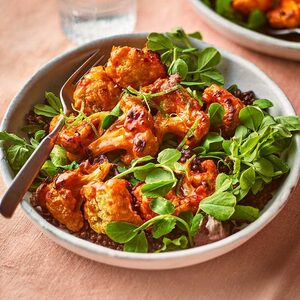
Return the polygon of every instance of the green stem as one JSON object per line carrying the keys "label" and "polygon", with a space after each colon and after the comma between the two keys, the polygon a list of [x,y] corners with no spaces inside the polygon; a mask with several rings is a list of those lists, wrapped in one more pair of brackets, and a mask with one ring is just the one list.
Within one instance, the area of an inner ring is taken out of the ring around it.
{"label": "green stem", "polygon": [[187,133],[184,137],[180,144],[178,145],[177,149],[179,150],[183,149],[182,148],[186,143],[189,137],[192,136],[195,129],[198,125],[199,121],[199,119],[197,119],[190,128]]}

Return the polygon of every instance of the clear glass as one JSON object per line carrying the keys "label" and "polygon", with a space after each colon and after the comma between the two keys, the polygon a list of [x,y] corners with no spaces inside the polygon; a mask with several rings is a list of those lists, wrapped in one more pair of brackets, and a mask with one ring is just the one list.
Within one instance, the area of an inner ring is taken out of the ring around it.
{"label": "clear glass", "polygon": [[61,23],[64,33],[75,43],[80,44],[99,38],[112,35],[129,33],[133,31],[136,23],[136,0],[59,0]]}

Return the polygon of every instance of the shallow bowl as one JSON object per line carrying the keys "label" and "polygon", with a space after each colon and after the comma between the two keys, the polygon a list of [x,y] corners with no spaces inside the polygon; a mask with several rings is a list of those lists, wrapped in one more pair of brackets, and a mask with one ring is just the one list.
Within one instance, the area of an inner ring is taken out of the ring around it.
{"label": "shallow bowl", "polygon": [[[102,263],[129,268],[146,269],[169,269],[187,266],[206,261],[223,254],[241,245],[253,236],[265,226],[277,215],[284,205],[297,182],[300,168],[300,140],[297,136],[291,150],[290,150],[288,162],[291,168],[290,172],[276,192],[273,198],[264,209],[260,218],[242,230],[220,241],[203,246],[185,250],[165,253],[144,254],[128,253],[110,249],[94,244],[76,237],[50,224],[33,209],[29,202],[30,193],[26,194],[21,204],[25,213],[36,226],[54,241],[60,245],[80,255]],[[57,57],[52,60],[37,71],[12,101],[4,118],[1,126],[1,130],[17,133],[24,124],[24,115],[37,103],[43,101],[45,91],[51,91],[58,93],[61,86],[70,75],[87,57],[94,50],[100,48],[107,54],[113,45],[125,45],[137,47],[142,47],[146,40],[146,34],[132,34],[98,40],[82,46]],[[258,97],[270,98],[274,103],[271,113],[277,115],[294,115],[295,113],[287,98],[276,84],[254,65],[237,56],[221,50],[223,58],[220,68],[226,79],[225,87],[235,83],[243,90],[254,90]],[[7,186],[12,182],[13,174],[6,160],[4,151],[2,146],[0,154],[0,169]],[[196,47],[203,48],[208,46],[205,42],[191,40]]]}
{"label": "shallow bowl", "polygon": [[291,60],[300,61],[300,42],[294,42],[285,40],[260,33],[243,27],[234,23],[219,15],[213,10],[207,6],[199,0],[190,0],[193,5],[203,21],[205,22],[222,35],[230,40],[247,48],[270,55]]}

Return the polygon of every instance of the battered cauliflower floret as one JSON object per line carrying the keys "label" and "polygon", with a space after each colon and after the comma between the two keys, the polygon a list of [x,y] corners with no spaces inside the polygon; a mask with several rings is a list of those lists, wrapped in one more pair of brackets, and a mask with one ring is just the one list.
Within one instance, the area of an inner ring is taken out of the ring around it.
{"label": "battered cauliflower floret", "polygon": [[249,15],[252,11],[257,10],[259,10],[265,12],[269,10],[269,9],[273,7],[273,0],[233,0],[232,2],[232,6],[234,10],[238,11],[246,15]]}
{"label": "battered cauliflower floret", "polygon": [[112,165],[105,160],[101,163],[91,165],[88,161],[84,162],[76,169],[71,171],[67,171],[55,177],[51,183],[47,184],[42,184],[33,195],[35,202],[39,204],[42,208],[47,208],[53,217],[62,224],[66,226],[70,231],[77,232],[83,227],[84,222],[81,210],[82,200],[80,193],[81,188],[88,183],[102,181],[107,175]]}
{"label": "battered cauliflower floret", "polygon": [[220,104],[224,107],[225,111],[222,124],[220,128],[212,128],[215,130],[221,129],[224,135],[229,136],[233,134],[236,128],[240,124],[239,115],[240,110],[244,107],[243,102],[225,89],[215,84],[214,84],[209,87],[205,89],[202,97],[203,101],[207,104],[207,110],[210,104],[216,102]]}
{"label": "battered cauliflower floret", "polygon": [[[175,206],[175,211],[174,215],[178,215],[183,212],[190,211],[196,214],[200,201],[211,195],[215,190],[216,178],[218,174],[217,168],[215,164],[212,160],[208,160],[202,161],[198,159],[195,159],[188,164],[186,172],[181,188],[180,193],[176,193],[176,188],[174,188],[163,197],[167,199]],[[149,205],[153,199],[143,195],[141,189],[144,184],[139,184],[134,188],[133,193],[139,204],[140,215],[144,221],[149,220],[157,215],[151,210]]]}
{"label": "battered cauliflower floret", "polygon": [[109,77],[120,86],[124,88],[130,86],[136,89],[149,84],[153,82],[157,79],[166,77],[167,75],[165,67],[160,60],[159,55],[152,51],[145,49],[132,48],[127,46],[122,47],[113,47],[110,58],[105,69]]}
{"label": "battered cauliflower floret", "polygon": [[[191,97],[185,88],[181,87],[176,90],[159,97],[152,98],[152,101],[156,103],[156,105],[160,107],[161,111],[158,111],[154,119],[155,125],[155,131],[159,141],[161,143],[164,137],[167,133],[171,133],[178,137],[178,140],[181,141],[195,123],[197,123],[194,129],[191,137],[187,140],[186,144],[190,146],[196,146],[207,133],[209,129],[209,117],[202,111],[198,101]],[[152,84],[142,89],[146,92],[156,93],[168,90],[175,87],[180,82],[180,78],[177,74],[165,79],[159,79]]]}
{"label": "battered cauliflower floret", "polygon": [[116,105],[119,100],[122,90],[106,73],[102,66],[98,66],[92,68],[84,77],[78,84],[75,91],[73,96],[74,100],[74,107],[79,110],[83,103],[85,114],[89,115],[96,112],[103,111],[107,111],[112,109]]}
{"label": "battered cauliflower floret", "polygon": [[128,181],[121,179],[111,179],[104,183],[100,182],[87,185],[82,188],[81,193],[82,196],[85,200],[84,210],[85,216],[93,230],[98,233],[105,233],[107,224],[113,221],[123,221],[138,225],[142,224],[142,220],[138,214],[132,209],[132,197],[127,188]]}
{"label": "battered cauliflower floret", "polygon": [[[82,159],[86,156],[85,151],[88,145],[98,138],[103,132],[101,128],[101,122],[109,112],[98,112],[100,113],[95,113],[89,116],[87,120],[83,120],[79,122],[72,123],[65,125],[59,134],[57,138],[56,143],[63,147],[68,153],[69,160],[78,160]],[[54,127],[55,123],[59,120],[55,117],[54,117],[50,125],[50,132]]]}
{"label": "battered cauliflower floret", "polygon": [[148,155],[154,156],[158,153],[159,146],[157,138],[154,134],[153,118],[140,99],[136,97],[127,95],[122,98],[120,102],[120,107],[123,113],[114,124],[112,124],[108,130],[99,138],[87,147],[93,156],[117,150],[125,150],[126,152],[121,158],[124,164],[130,164],[132,160],[141,157]]}
{"label": "battered cauliflower floret", "polygon": [[270,26],[276,28],[290,28],[299,27],[300,25],[300,0],[281,0],[278,6],[274,9],[270,11],[269,11],[267,15]]}

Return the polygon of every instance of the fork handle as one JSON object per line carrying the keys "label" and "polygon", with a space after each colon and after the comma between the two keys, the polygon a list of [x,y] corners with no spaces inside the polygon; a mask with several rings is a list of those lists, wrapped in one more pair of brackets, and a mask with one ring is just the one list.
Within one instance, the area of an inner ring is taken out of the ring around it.
{"label": "fork handle", "polygon": [[0,213],[5,217],[10,218],[14,212],[17,206],[21,201],[23,197],[30,187],[34,180],[38,174],[42,166],[48,157],[55,144],[55,140],[62,125],[62,120],[57,125],[54,131],[52,132],[44,138],[21,169],[17,174],[13,180],[10,186],[7,190],[2,197],[0,204]]}

